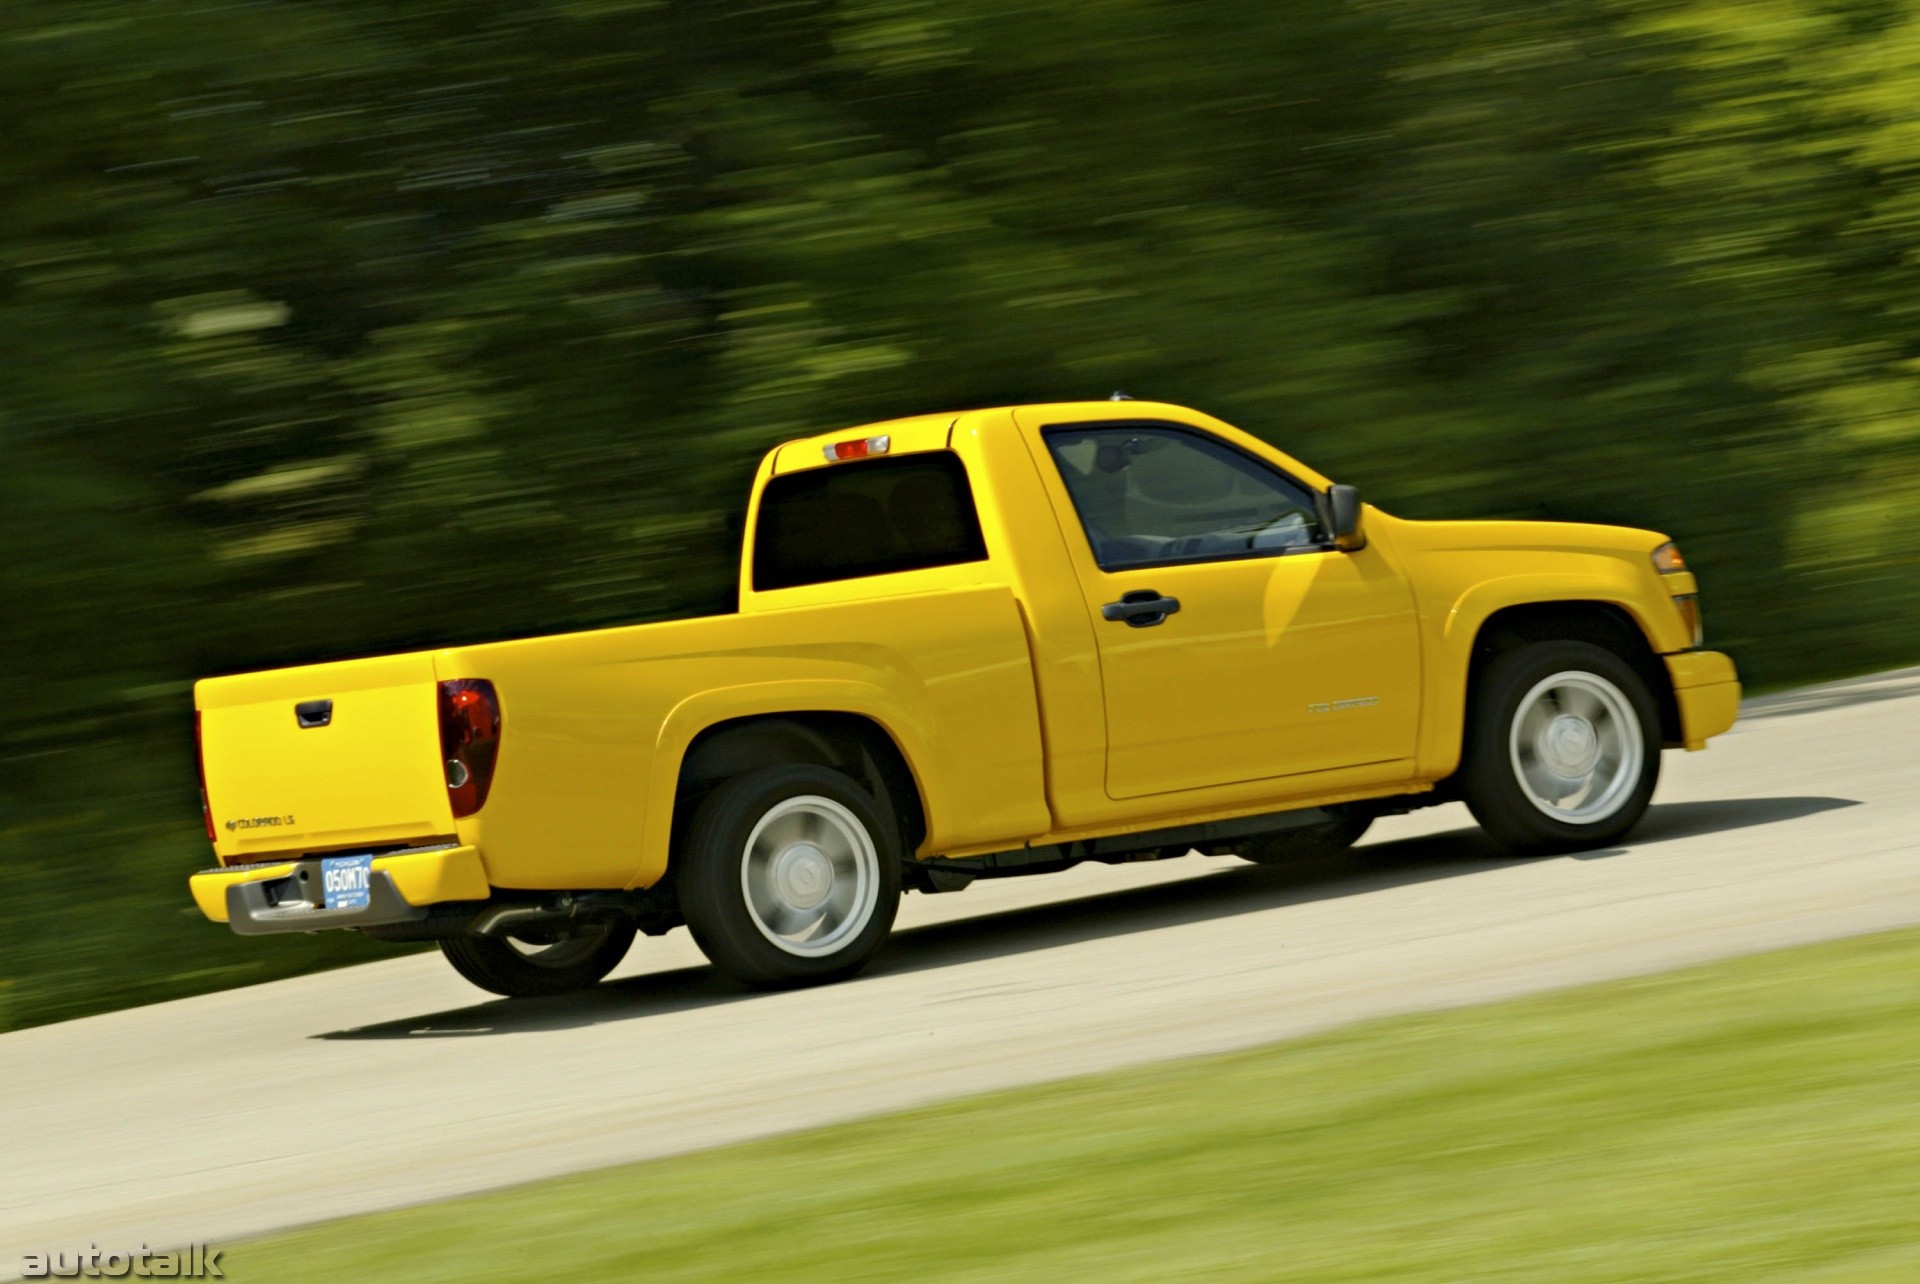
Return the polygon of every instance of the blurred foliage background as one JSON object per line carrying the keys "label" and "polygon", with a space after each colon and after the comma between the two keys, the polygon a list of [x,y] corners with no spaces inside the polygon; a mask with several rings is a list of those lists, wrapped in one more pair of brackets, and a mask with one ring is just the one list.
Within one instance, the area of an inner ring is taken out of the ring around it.
{"label": "blurred foliage background", "polygon": [[787,436],[920,411],[1128,392],[1198,405],[1271,439],[1403,515],[1613,520],[1670,531],[1704,576],[1709,634],[1765,685],[1920,659],[1920,2],[1892,0],[1297,0],[1286,5],[1145,0],[421,0],[402,6],[363,0],[10,0],[0,30],[0,917],[0,1025],[31,1023],[369,956],[359,939],[237,941],[187,907],[183,876],[207,863],[193,782],[189,683],[196,676],[405,647],[621,623],[730,607],[733,512],[760,451]]}

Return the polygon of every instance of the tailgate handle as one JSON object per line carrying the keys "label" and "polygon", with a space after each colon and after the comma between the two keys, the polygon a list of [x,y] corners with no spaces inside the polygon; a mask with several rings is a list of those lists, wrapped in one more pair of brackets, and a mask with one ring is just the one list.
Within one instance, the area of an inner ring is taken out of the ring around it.
{"label": "tailgate handle", "polygon": [[304,729],[325,727],[330,724],[333,712],[333,702],[330,698],[300,702],[294,706],[298,725]]}

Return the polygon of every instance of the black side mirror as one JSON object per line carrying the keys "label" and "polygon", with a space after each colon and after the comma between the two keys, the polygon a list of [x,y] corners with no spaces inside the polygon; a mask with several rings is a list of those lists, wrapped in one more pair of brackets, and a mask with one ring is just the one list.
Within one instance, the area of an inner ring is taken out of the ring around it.
{"label": "black side mirror", "polygon": [[1337,549],[1344,551],[1357,551],[1365,547],[1366,540],[1362,525],[1362,505],[1358,488],[1351,485],[1335,484],[1328,490],[1326,507],[1329,532]]}

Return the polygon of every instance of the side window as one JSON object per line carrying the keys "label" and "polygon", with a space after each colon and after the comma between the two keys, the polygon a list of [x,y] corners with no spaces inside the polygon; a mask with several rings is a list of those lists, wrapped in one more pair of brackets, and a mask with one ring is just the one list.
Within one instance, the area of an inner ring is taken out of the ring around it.
{"label": "side window", "polygon": [[752,566],[753,588],[762,591],[984,560],[987,552],[965,468],[957,454],[942,451],[839,464],[771,478],[762,492]]}
{"label": "side window", "polygon": [[1197,432],[1152,425],[1105,425],[1096,427],[1047,429],[1044,436],[1102,569],[1276,554],[1322,543],[1314,495],[1308,488],[1220,441]]}

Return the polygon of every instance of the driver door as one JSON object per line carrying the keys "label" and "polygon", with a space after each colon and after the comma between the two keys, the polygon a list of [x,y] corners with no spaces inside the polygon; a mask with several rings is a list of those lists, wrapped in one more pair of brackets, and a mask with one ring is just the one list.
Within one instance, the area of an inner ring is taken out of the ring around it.
{"label": "driver door", "polygon": [[1044,452],[1086,540],[1069,542],[1097,641],[1107,726],[1107,794],[1124,799],[1376,764],[1382,780],[1404,773],[1414,753],[1418,706],[1418,642],[1411,591],[1376,548],[1338,552],[1324,538],[1313,491],[1272,464],[1213,434],[1178,423],[1137,422],[1065,423],[1041,429]]}

